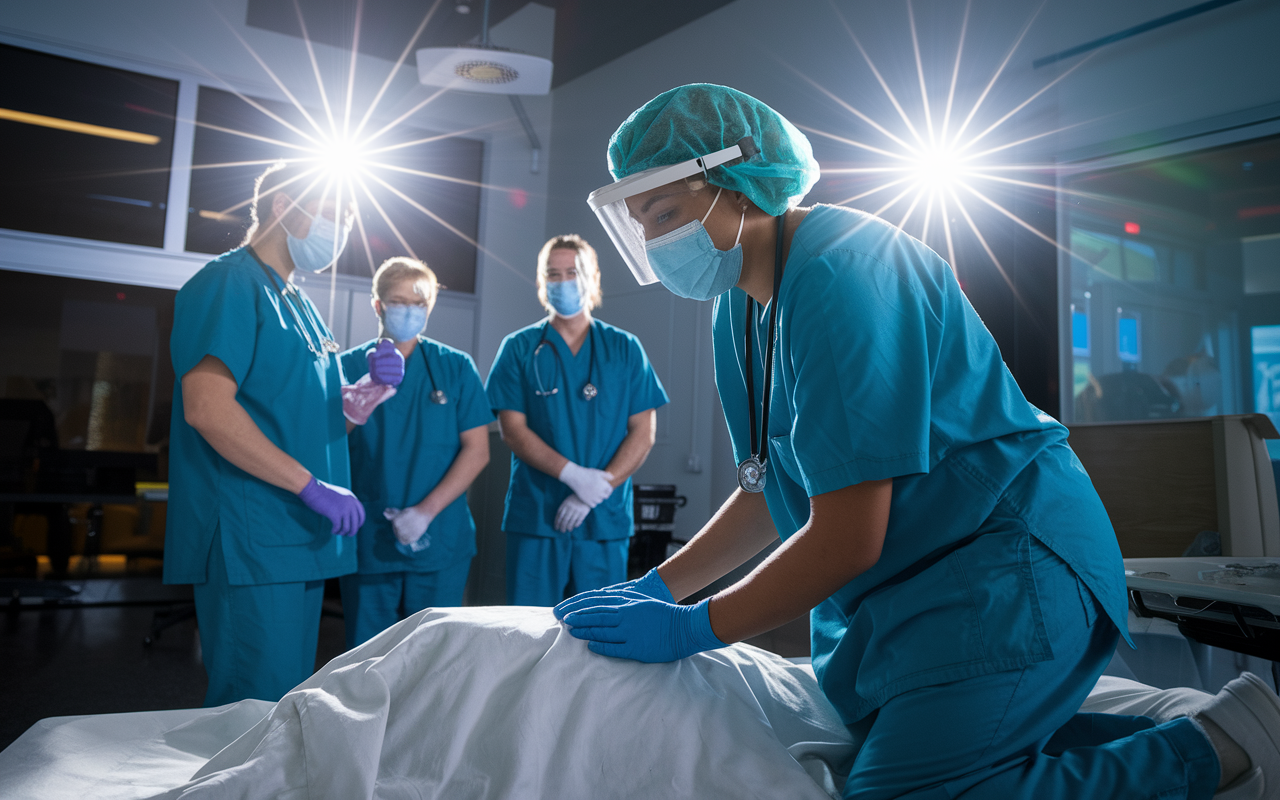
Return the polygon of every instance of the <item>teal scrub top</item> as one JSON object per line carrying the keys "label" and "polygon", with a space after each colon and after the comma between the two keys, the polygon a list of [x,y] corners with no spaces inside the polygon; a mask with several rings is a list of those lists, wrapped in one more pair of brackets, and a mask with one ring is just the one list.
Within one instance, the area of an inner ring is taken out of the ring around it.
{"label": "teal scrub top", "polygon": [[[350,474],[341,392],[343,377],[337,355],[322,350],[320,337],[333,338],[307,295],[263,265],[248,246],[222,254],[189,279],[176,296],[171,351],[175,377],[170,436],[170,488],[167,514],[164,577],[166,583],[205,583],[214,533],[219,531],[230,584],[247,585],[318,580],[353,572],[357,566],[354,542],[331,534],[332,522],[306,507],[295,494],[255,478],[224,459],[185,421],[181,379],[207,355],[217,357],[230,371],[238,387],[236,398],[265,436],[322,481],[349,488]],[[321,355],[308,349],[307,336]],[[279,290],[287,287],[288,299]]]}
{"label": "teal scrub top", "polygon": [[[845,208],[819,205],[807,214],[794,235],[781,286],[764,492],[771,516],[784,540],[808,522],[811,497],[870,480],[894,479],[888,528],[879,562],[812,610],[811,627],[814,669],[825,692],[847,722],[854,722],[903,691],[1017,667],[1052,657],[1041,620],[1053,598],[1037,598],[1030,576],[1028,536],[1035,536],[1072,566],[1122,632],[1127,630],[1123,566],[1114,533],[1089,479],[1065,443],[1067,429],[1027,402],[1001,358],[996,344],[963,293],[949,266],[925,245],[879,219]],[[744,359],[754,358],[756,415],[760,420],[769,309],[757,306],[752,354],[744,353],[745,293],[736,287],[715,300],[713,331],[716,378],[737,462],[751,455]]]}
{"label": "teal scrub top", "polygon": [[[504,338],[488,377],[486,390],[491,408],[525,413],[529,429],[560,454],[583,467],[605,469],[625,438],[630,415],[665,405],[669,399],[640,342],[634,335],[595,319],[591,332],[575,357],[559,333],[545,321],[516,331]],[[583,524],[570,532],[557,533],[552,525],[560,505],[572,491],[557,479],[526,464],[513,454],[503,525],[505,532],[586,540],[608,540],[630,537],[633,529],[632,483],[629,478],[588,514]],[[589,380],[600,393],[588,402],[580,391]],[[533,356],[544,333],[548,346]],[[595,373],[590,377],[593,350],[595,354]],[[539,395],[557,389],[555,394]]]}
{"label": "teal scrub top", "polygon": [[[382,514],[386,508],[404,508],[419,503],[441,482],[461,448],[460,433],[494,421],[477,369],[470,355],[421,335],[416,348],[406,361],[404,378],[394,395],[375,409],[364,426],[358,426],[349,434],[353,490],[365,506],[366,520],[357,537],[359,572],[366,574],[396,572],[435,572],[476,555],[475,525],[464,493],[438,514],[427,529],[431,545],[409,556],[397,550],[392,524]],[[367,352],[378,343],[375,339],[346,351],[340,356],[345,376],[353,383],[368,372]],[[429,400],[434,386],[446,393],[448,403],[438,404]]]}

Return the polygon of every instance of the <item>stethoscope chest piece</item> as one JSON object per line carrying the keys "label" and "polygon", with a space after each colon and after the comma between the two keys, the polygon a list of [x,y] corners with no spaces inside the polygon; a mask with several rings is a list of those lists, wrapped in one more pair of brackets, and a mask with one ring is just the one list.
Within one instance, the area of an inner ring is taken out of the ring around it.
{"label": "stethoscope chest piece", "polygon": [[430,393],[429,397],[432,402],[439,405],[444,405],[448,403],[448,399],[447,396],[443,390],[435,389]]}
{"label": "stethoscope chest piece", "polygon": [[582,387],[582,395],[585,401],[589,401],[595,398],[599,394],[597,387],[589,381]]}
{"label": "stethoscope chest piece", "polygon": [[753,454],[738,465],[737,474],[739,486],[744,491],[750,493],[760,493],[765,487],[767,478],[766,473],[766,466]]}

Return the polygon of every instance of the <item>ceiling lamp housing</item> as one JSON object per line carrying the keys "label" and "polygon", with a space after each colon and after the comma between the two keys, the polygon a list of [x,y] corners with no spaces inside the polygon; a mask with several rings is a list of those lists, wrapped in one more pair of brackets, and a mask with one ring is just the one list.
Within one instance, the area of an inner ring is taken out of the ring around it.
{"label": "ceiling lamp housing", "polygon": [[473,92],[518,95],[545,95],[551,90],[552,62],[548,59],[504,49],[491,47],[461,46],[449,48],[423,48],[416,51],[419,81],[426,85]]}

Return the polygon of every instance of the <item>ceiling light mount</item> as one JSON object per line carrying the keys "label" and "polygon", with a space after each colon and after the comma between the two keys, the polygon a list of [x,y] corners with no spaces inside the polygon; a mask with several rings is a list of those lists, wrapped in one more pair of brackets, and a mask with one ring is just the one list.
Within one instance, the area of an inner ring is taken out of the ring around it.
{"label": "ceiling light mount", "polygon": [[484,1],[480,44],[466,45],[450,48],[422,48],[416,51],[418,69],[420,82],[426,85],[471,92],[517,95],[541,95],[549,93],[552,73],[552,62],[548,59],[494,46],[489,43],[489,0]]}

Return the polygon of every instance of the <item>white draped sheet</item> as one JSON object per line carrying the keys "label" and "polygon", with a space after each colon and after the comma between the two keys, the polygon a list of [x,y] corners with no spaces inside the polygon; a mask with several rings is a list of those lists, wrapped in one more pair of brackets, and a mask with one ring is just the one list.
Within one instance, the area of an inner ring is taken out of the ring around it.
{"label": "white draped sheet", "polygon": [[[201,800],[260,797],[354,800],[358,798],[677,798],[835,798],[861,743],[842,724],[818,688],[810,670],[753,647],[738,645],[668,664],[650,665],[595,656],[564,630],[547,609],[497,607],[424,610],[331,662],[276,704],[248,700],[222,708],[44,720],[0,755],[0,798],[67,797],[124,800],[155,798]],[[1119,679],[1103,678],[1085,710],[1129,713],[1199,701],[1202,693],[1172,695]]]}

